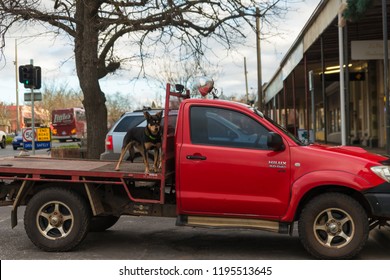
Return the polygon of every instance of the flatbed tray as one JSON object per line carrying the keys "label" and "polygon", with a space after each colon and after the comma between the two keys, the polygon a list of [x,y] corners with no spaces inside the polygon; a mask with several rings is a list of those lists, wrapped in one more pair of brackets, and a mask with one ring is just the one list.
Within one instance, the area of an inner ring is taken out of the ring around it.
{"label": "flatbed tray", "polygon": [[116,161],[87,160],[83,159],[58,159],[46,157],[39,157],[26,156],[22,157],[4,158],[0,159],[0,177],[16,175],[31,175],[32,177],[43,176],[61,176],[84,177],[116,178],[128,178],[130,177],[144,179],[161,179],[161,173],[144,173],[145,168],[143,163],[122,162],[120,171],[115,171]]}

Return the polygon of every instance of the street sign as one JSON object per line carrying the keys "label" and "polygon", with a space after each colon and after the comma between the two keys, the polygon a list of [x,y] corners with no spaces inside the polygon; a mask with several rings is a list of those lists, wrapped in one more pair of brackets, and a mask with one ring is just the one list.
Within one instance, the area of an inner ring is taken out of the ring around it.
{"label": "street sign", "polygon": [[[47,149],[51,147],[51,135],[50,128],[36,128],[35,131],[35,137],[34,141],[35,145],[35,149]],[[32,144],[33,136],[32,129],[33,128],[29,127],[27,128],[23,128],[22,135],[23,141],[23,145],[24,149],[28,150],[32,150]]]}
{"label": "street sign", "polygon": [[23,128],[22,136],[23,140],[23,142],[31,142],[33,138],[32,128]]}
{"label": "street sign", "polygon": [[[51,142],[35,142],[35,149],[47,149],[51,148]],[[23,148],[26,150],[32,150],[32,142],[24,142],[23,144]]]}
{"label": "street sign", "polygon": [[[42,101],[42,96],[41,92],[34,92],[34,101]],[[24,93],[24,101],[27,102],[32,101],[32,95],[29,91],[28,93]]]}
{"label": "street sign", "polygon": [[37,141],[42,142],[47,141],[51,141],[51,135],[50,128],[37,128],[36,130],[37,136],[36,134]]}

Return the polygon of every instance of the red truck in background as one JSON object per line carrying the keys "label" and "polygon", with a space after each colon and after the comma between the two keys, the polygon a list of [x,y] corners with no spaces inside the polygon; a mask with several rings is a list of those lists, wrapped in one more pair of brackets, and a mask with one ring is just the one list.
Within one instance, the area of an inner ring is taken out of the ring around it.
{"label": "red truck in background", "polygon": [[85,114],[85,110],[82,108],[73,107],[75,108],[71,108],[57,109],[52,111],[52,127],[53,125],[52,134],[52,139],[59,140],[60,142],[64,142],[68,140],[76,141],[86,137],[87,129],[87,124]]}
{"label": "red truck in background", "polygon": [[[9,158],[0,161],[0,178],[4,181],[0,186],[0,205],[12,205],[11,221],[13,227],[17,225],[17,208],[21,205],[26,205],[24,223],[27,235],[36,246],[47,251],[68,251],[79,245],[89,231],[102,231],[113,225],[121,215],[169,217],[176,218],[177,226],[196,226],[218,228],[239,228],[265,230],[277,233],[291,233],[297,221],[299,237],[306,250],[316,258],[329,259],[341,259],[352,258],[358,254],[365,244],[371,229],[388,225],[390,217],[390,159],[386,156],[371,154],[360,148],[344,146],[334,147],[319,145],[304,145],[286,130],[255,109],[246,105],[228,101],[205,99],[189,99],[189,92],[180,87],[167,84],[162,150],[163,155],[161,172],[145,174],[143,163],[123,163],[121,171],[114,171],[116,162],[91,160],[74,160],[42,158]],[[168,114],[176,109],[178,114]]]}

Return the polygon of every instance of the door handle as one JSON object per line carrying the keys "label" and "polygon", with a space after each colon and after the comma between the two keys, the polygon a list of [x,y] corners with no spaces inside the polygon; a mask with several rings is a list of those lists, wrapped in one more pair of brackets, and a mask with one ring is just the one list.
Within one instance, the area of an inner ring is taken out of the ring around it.
{"label": "door handle", "polygon": [[185,157],[189,160],[206,160],[207,158],[207,157],[200,155],[188,155]]}

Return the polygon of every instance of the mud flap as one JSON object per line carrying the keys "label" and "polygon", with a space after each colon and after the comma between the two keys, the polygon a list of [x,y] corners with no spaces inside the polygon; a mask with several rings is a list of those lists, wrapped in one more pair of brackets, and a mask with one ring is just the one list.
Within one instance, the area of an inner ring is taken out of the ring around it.
{"label": "mud flap", "polygon": [[[17,226],[17,220],[18,222],[17,215],[17,209],[20,204],[21,198],[23,197],[28,181],[24,180],[18,192],[14,202],[13,204],[13,208],[11,212],[11,227],[13,228]],[[28,176],[27,174],[26,179]]]}
{"label": "mud flap", "polygon": [[17,207],[11,211],[11,224],[12,230],[15,226],[16,228],[17,223]]}

